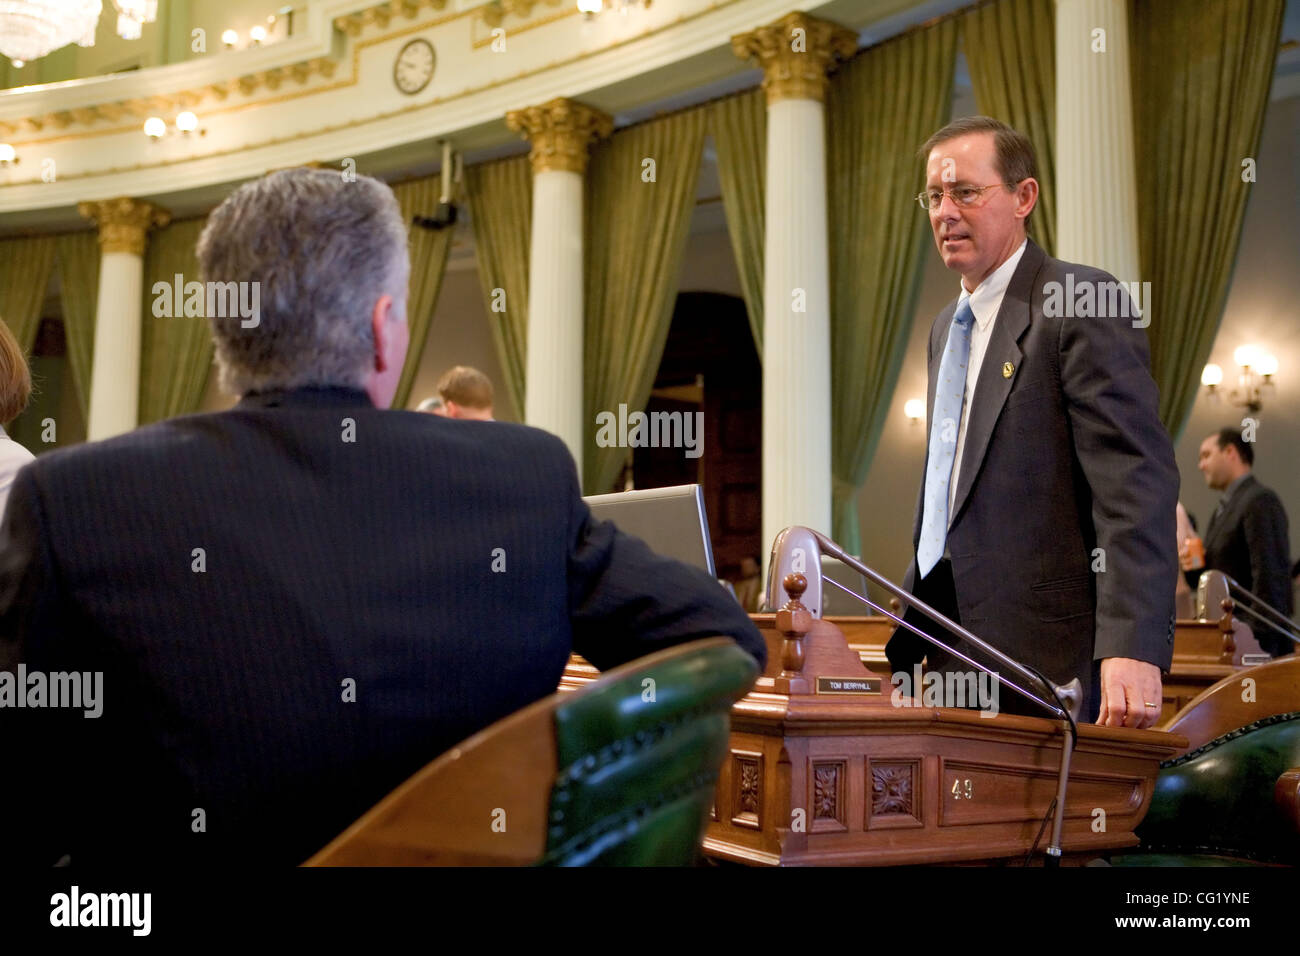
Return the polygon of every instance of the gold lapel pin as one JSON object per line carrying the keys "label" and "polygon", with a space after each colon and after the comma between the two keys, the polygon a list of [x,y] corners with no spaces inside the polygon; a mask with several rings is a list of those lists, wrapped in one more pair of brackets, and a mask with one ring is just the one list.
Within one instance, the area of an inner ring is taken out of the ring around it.
{"label": "gold lapel pin", "polygon": [[1013,364],[1009,362],[1005,362],[1002,367],[1002,371],[1003,377],[1009,379],[1012,375],[1014,371],[1014,367]]}

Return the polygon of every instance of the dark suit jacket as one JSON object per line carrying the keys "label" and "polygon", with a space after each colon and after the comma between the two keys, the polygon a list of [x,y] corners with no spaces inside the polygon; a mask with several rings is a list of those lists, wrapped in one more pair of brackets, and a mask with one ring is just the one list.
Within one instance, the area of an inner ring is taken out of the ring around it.
{"label": "dark suit jacket", "polygon": [[[593,519],[581,498],[573,460],[557,438],[534,428],[374,409],[359,390],[309,389],[247,397],[234,410],[165,421],[107,441],[45,455],[18,474],[0,541],[0,668],[104,672],[103,715],[0,708],[6,766],[20,769],[0,785],[0,817],[7,831],[0,857],[18,848],[42,863],[71,852],[74,862],[162,858],[297,864],[316,851],[413,772],[468,735],[554,691],[571,650],[605,669],[670,645],[716,634],[732,636],[762,663],[763,639],[734,599],[704,572],[652,554],[642,542]],[[201,809],[207,832],[193,833]]]}
{"label": "dark suit jacket", "polygon": [[[1293,612],[1293,599],[1287,517],[1281,501],[1274,492],[1261,484],[1252,474],[1245,477],[1227,502],[1223,512],[1210,520],[1204,540],[1207,569],[1223,571],[1245,588],[1288,616]],[[1296,648],[1293,642],[1249,620],[1261,647],[1275,655],[1289,653]]]}
{"label": "dark suit jacket", "polygon": [[[1071,272],[1075,283],[1115,281],[1103,271],[1050,258],[1030,239],[1009,285],[994,324],[974,392],[948,536],[961,625],[1060,684],[1078,676],[1093,700],[1092,661],[1117,656],[1152,662],[1167,671],[1172,659],[1177,558],[1175,516],[1179,479],[1170,438],[1157,416],[1157,389],[1150,374],[1147,335],[1128,318],[1049,317],[1043,313],[1051,282],[1064,283]],[[956,305],[956,299],[935,319],[929,338],[928,420],[932,420],[936,378]],[[889,646],[891,664],[908,668],[928,651],[918,638],[900,629]],[[924,470],[914,526],[913,555],[921,531]],[[915,557],[903,585],[913,591]]]}

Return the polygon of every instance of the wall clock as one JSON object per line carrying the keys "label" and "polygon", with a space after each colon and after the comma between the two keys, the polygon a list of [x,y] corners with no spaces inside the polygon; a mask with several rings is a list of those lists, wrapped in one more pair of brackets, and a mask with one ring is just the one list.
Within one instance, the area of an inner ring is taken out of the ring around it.
{"label": "wall clock", "polygon": [[416,38],[405,44],[396,57],[393,70],[394,83],[400,92],[413,96],[425,88],[433,76],[436,59],[434,48],[426,39]]}

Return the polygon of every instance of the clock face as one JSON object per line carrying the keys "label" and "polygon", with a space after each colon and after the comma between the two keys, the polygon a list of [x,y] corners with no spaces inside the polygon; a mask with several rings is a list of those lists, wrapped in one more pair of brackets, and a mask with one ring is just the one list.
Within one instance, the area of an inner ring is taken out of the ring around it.
{"label": "clock face", "polygon": [[435,64],[435,53],[431,44],[426,40],[417,38],[408,42],[401,50],[395,60],[393,74],[395,84],[401,93],[414,94],[422,90],[431,81]]}

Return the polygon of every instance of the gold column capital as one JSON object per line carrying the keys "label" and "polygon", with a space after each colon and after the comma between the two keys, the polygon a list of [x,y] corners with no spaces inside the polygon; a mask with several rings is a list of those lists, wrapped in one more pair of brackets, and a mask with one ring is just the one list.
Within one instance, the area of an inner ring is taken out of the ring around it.
{"label": "gold column capital", "polygon": [[782,99],[809,99],[824,103],[828,83],[827,74],[837,61],[851,57],[858,48],[857,33],[833,22],[796,11],[786,14],[774,23],[731,37],[733,54],[743,59],[755,61],[764,71],[763,87],[768,105]]}
{"label": "gold column capital", "polygon": [[613,123],[612,116],[571,99],[558,98],[540,105],[507,112],[506,119],[508,128],[522,133],[532,142],[531,159],[534,175],[549,170],[570,171],[585,174],[589,144],[612,133]]}
{"label": "gold column capital", "polygon": [[152,203],[128,197],[119,197],[114,199],[82,202],[77,205],[80,215],[98,224],[101,253],[114,252],[128,252],[140,256],[144,254],[146,235],[151,228],[161,228],[170,222],[171,216],[169,211]]}

